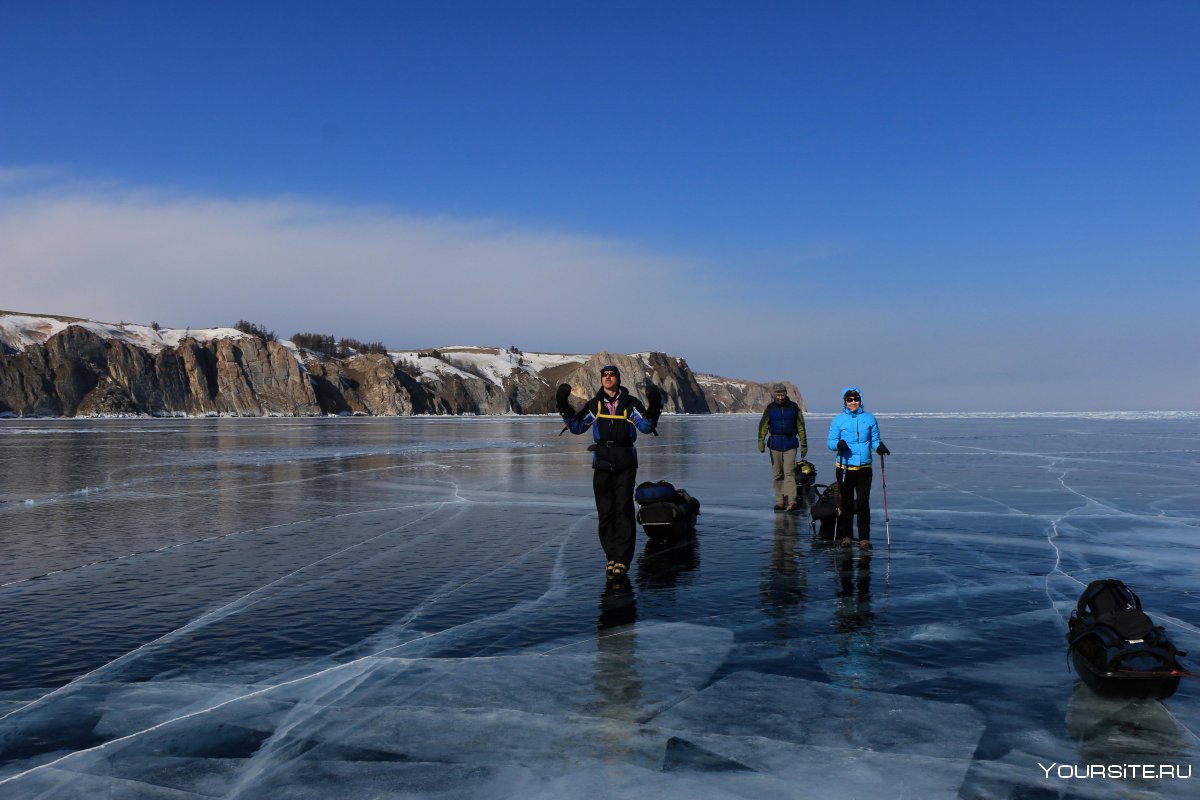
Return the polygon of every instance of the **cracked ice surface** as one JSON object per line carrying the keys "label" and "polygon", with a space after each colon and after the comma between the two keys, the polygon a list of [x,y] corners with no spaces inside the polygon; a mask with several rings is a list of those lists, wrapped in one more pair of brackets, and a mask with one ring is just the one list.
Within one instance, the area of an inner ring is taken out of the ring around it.
{"label": "cracked ice surface", "polygon": [[[757,417],[663,418],[661,438],[642,439],[640,480],[671,479],[703,503],[696,540],[668,550],[640,550],[628,587],[605,587],[583,439],[561,436],[551,419],[0,421],[0,796],[5,798],[654,797],[670,798],[857,797],[1192,797],[1198,779],[1074,779],[1047,776],[1038,764],[1196,764],[1200,712],[1194,678],[1166,702],[1099,699],[1066,670],[1064,623],[1085,583],[1100,576],[1124,578],[1180,648],[1200,654],[1200,604],[1192,588],[1200,559],[1200,419],[1186,415],[879,416],[894,456],[887,458],[890,548],[883,523],[882,474],[874,476],[874,552],[830,548],[814,538],[804,518],[772,514],[768,466],[752,447]],[[809,416],[810,440],[817,452],[829,417]],[[829,457],[814,456],[821,483],[832,473]]]}

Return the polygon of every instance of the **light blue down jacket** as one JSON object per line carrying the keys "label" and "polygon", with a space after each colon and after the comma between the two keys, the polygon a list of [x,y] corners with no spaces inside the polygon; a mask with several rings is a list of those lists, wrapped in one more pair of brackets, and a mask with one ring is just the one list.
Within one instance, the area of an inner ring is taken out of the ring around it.
{"label": "light blue down jacket", "polygon": [[[880,435],[877,421],[874,415],[864,410],[862,402],[857,411],[852,413],[846,408],[832,419],[827,442],[828,448],[836,453],[838,440],[845,440],[851,450],[851,454],[845,464],[850,467],[870,466],[873,452],[880,445]],[[841,393],[856,392],[862,397],[861,391],[856,387],[848,387]]]}

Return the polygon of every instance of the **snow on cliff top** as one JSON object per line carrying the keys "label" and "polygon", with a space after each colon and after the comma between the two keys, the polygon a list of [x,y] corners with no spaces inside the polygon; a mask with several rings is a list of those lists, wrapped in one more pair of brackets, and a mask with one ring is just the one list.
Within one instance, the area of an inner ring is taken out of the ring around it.
{"label": "snow on cliff top", "polygon": [[[449,376],[483,378],[499,386],[515,369],[536,376],[548,369],[568,364],[583,364],[592,356],[585,354],[559,354],[526,352],[509,349],[472,346],[450,346],[417,350],[390,350],[388,355],[394,363],[416,368],[423,378],[438,379]],[[0,311],[0,342],[17,352],[32,344],[41,344],[70,325],[78,325],[106,339],[118,339],[153,352],[177,346],[185,337],[204,342],[248,336],[235,328],[161,328],[156,331],[151,326],[130,323],[114,324],[74,318],[24,314]],[[279,341],[303,364],[302,352],[289,340]],[[648,357],[648,353],[632,355]]]}
{"label": "snow on cliff top", "polygon": [[709,374],[693,373],[698,383],[702,386],[719,384],[723,386],[744,389],[760,385],[752,382],[736,379],[725,378]]}
{"label": "snow on cliff top", "polygon": [[89,320],[79,320],[63,317],[35,316],[0,311],[0,341],[17,351],[33,344],[41,344],[70,325],[82,327],[104,338],[122,340],[155,353],[165,347],[176,347],[185,337],[204,342],[220,339],[241,337],[247,335],[234,328],[180,329],[161,328],[157,331],[146,325],[125,323],[117,325]]}
{"label": "snow on cliff top", "polygon": [[[0,342],[17,352],[33,344],[41,344],[70,325],[80,326],[106,339],[119,339],[152,352],[176,346],[185,338],[206,342],[220,339],[244,337],[248,335],[234,328],[161,328],[156,331],[151,326],[130,323],[114,324],[74,318],[0,311]],[[482,377],[499,386],[516,369],[535,375],[545,369],[564,364],[585,362],[590,355],[527,353],[505,349],[470,346],[452,346],[408,351],[388,351],[392,361],[418,368],[422,376],[434,379],[451,375],[462,377]],[[303,354],[289,339],[279,341],[301,362]]]}
{"label": "snow on cliff top", "polygon": [[15,350],[20,350],[32,344],[39,344],[67,327],[68,323],[54,318],[29,316],[16,314],[0,314],[0,342]]}
{"label": "snow on cliff top", "polygon": [[547,368],[570,363],[584,363],[590,356],[534,353],[473,346],[452,346],[410,351],[389,351],[389,355],[395,363],[415,367],[420,370],[422,377],[433,378],[455,375],[462,377],[482,377],[498,386],[517,369],[535,376]]}

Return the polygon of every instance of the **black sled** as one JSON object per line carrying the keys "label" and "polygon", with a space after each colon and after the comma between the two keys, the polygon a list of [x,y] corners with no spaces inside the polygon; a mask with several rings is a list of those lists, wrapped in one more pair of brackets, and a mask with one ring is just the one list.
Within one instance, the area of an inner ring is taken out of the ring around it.
{"label": "black sled", "polygon": [[670,543],[686,539],[693,531],[700,512],[700,503],[684,490],[678,489],[666,481],[640,483],[635,492],[635,499],[640,507],[637,513],[637,522],[642,525],[648,538],[656,544]]}
{"label": "black sled", "polygon": [[1111,697],[1167,699],[1176,691],[1182,676],[1190,674],[1177,659],[1187,653],[1180,651],[1168,640],[1162,627],[1156,626],[1142,610],[1140,598],[1122,582],[1114,579],[1101,579],[1088,584],[1069,620],[1068,649],[1074,668],[1084,683],[1098,694]]}

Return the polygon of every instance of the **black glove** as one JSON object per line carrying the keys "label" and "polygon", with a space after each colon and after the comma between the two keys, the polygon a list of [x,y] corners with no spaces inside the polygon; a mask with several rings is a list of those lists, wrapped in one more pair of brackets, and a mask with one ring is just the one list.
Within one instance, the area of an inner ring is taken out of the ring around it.
{"label": "black glove", "polygon": [[565,417],[574,417],[576,413],[569,401],[569,397],[571,392],[571,387],[567,384],[563,383],[558,386],[555,398],[556,408],[561,415]]}
{"label": "black glove", "polygon": [[662,411],[662,396],[660,390],[651,382],[647,379],[645,386],[647,397],[647,411],[649,416],[656,422]]}
{"label": "black glove", "polygon": [[882,442],[876,449],[876,453],[881,456],[885,456],[891,454],[889,449]]}
{"label": "black glove", "polygon": [[851,455],[851,449],[845,440],[839,440],[837,446],[837,452],[839,457],[844,458],[849,458]]}
{"label": "black glove", "polygon": [[651,421],[652,427],[652,432],[656,434],[656,426],[662,411],[662,396],[659,390],[652,382],[647,379],[645,383],[645,388],[647,396],[647,403],[646,416]]}

